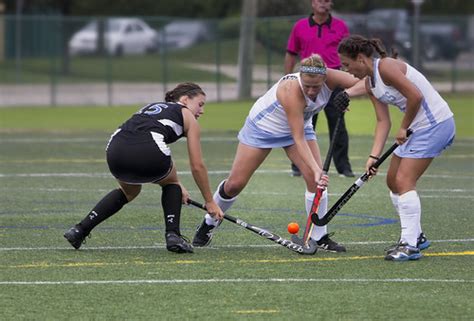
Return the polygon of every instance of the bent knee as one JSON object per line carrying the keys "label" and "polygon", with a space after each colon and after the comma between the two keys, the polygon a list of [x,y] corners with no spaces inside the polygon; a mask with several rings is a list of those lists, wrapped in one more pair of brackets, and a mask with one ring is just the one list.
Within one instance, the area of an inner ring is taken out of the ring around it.
{"label": "bent knee", "polygon": [[227,179],[224,186],[224,191],[228,196],[233,197],[237,196],[244,188],[245,187],[247,182],[243,180],[235,179]]}
{"label": "bent knee", "polygon": [[129,202],[136,198],[139,195],[141,191],[141,185],[131,185],[126,188],[122,188],[122,190],[126,197]]}

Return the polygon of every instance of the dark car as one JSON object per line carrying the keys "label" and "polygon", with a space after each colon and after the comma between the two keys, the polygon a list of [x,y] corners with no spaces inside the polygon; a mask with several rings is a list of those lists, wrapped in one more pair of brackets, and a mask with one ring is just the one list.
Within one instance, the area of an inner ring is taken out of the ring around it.
{"label": "dark car", "polygon": [[[413,22],[407,11],[400,9],[377,9],[370,12],[367,17],[367,30],[368,36],[381,38],[386,45],[387,49],[394,48],[403,56],[407,59],[412,58],[413,44],[412,26]],[[428,60],[446,59],[451,60],[455,58],[464,47],[462,36],[461,28],[453,23],[442,21],[429,21],[425,18],[419,22],[419,51],[422,58]]]}

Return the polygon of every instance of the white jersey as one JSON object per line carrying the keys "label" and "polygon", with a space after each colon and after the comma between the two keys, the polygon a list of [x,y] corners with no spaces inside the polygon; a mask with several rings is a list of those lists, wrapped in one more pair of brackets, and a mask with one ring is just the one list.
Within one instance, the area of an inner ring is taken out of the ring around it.
{"label": "white jersey", "polygon": [[[433,87],[429,81],[417,70],[406,63],[407,69],[405,77],[416,86],[423,96],[422,102],[418,112],[409,127],[414,131],[424,128],[428,128],[452,117],[453,115],[447,103]],[[371,90],[374,96],[383,103],[396,106],[400,110],[405,113],[407,100],[398,90],[393,87],[385,85],[381,77],[379,71],[379,65],[380,59],[374,59],[374,76],[372,80],[372,85],[374,86]]]}
{"label": "white jersey", "polygon": [[[283,77],[275,84],[262,96],[255,102],[251,109],[246,121],[251,123],[258,128],[268,133],[274,134],[276,136],[286,136],[291,135],[291,130],[289,126],[287,117],[284,108],[278,100],[276,95],[278,86],[283,80],[293,79],[297,79],[301,89],[304,95],[303,87],[301,82],[300,73],[289,74]],[[325,107],[328,102],[332,92],[325,83],[324,83],[315,101],[313,101],[305,95],[306,105],[304,112],[305,127],[312,127],[311,119],[313,115],[319,112]]]}

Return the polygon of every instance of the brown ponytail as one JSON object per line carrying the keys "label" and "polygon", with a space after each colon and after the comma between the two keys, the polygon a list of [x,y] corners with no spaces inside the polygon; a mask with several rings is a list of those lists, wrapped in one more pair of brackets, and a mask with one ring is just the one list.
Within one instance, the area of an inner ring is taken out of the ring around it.
{"label": "brown ponytail", "polygon": [[180,97],[185,96],[192,98],[198,95],[206,95],[200,86],[194,83],[190,82],[184,82],[186,83],[181,83],[179,84],[173,89],[165,93],[165,102],[175,102],[179,101]]}
{"label": "brown ponytail", "polygon": [[[368,57],[372,57],[375,51],[382,58],[388,57],[387,52],[381,40],[377,38],[368,39],[360,35],[351,35],[351,36],[344,38],[339,45],[338,49],[338,53],[342,54],[354,60],[360,52],[361,53]],[[398,52],[392,48],[392,58],[397,58]]]}

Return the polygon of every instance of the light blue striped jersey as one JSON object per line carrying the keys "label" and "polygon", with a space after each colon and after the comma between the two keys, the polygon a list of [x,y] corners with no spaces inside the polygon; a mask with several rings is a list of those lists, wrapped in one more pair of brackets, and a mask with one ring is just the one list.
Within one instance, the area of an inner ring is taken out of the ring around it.
{"label": "light blue striped jersey", "polygon": [[[406,74],[406,78],[416,86],[423,96],[422,102],[417,114],[409,127],[415,131],[419,129],[431,127],[453,116],[453,115],[447,103],[433,87],[423,74],[408,64],[406,64],[407,68]],[[374,75],[372,81],[372,86],[371,91],[376,98],[383,103],[396,106],[401,111],[405,114],[407,99],[398,90],[391,86],[387,86],[383,81],[379,72],[379,65],[380,59],[374,59]]]}
{"label": "light blue striped jersey", "polygon": [[[256,101],[251,109],[246,121],[250,122],[258,128],[276,136],[284,136],[291,135],[291,131],[289,126],[287,117],[284,109],[280,102],[277,99],[277,89],[280,83],[284,80],[293,79],[297,79],[300,87],[304,95],[303,87],[301,82],[300,73],[289,74],[284,76],[275,84],[262,96]],[[325,107],[328,102],[332,92],[325,83],[324,83],[315,101],[313,101],[305,95],[306,105],[304,112],[305,127],[312,127],[311,120],[313,115],[319,112]]]}

